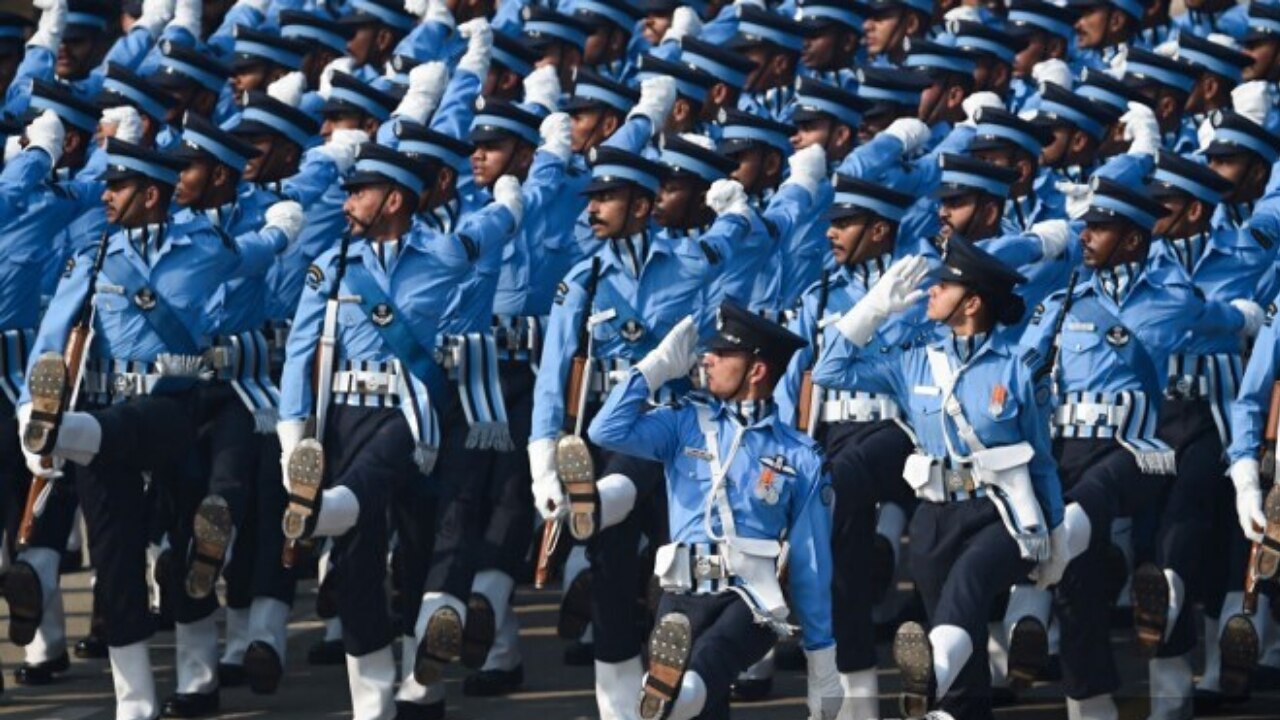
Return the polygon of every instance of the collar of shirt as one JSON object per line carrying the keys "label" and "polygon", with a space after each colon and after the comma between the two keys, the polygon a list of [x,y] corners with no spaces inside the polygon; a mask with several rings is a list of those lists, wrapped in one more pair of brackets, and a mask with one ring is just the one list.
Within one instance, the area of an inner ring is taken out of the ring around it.
{"label": "collar of shirt", "polygon": [[1097,270],[1097,277],[1101,285],[1102,291],[1118,305],[1135,285],[1142,273],[1144,266],[1142,262],[1131,262]]}
{"label": "collar of shirt", "polygon": [[849,278],[869,289],[876,282],[893,263],[893,254],[885,253],[879,256],[871,258],[854,266],[846,268]]}
{"label": "collar of shirt", "polygon": [[751,206],[758,211],[762,211],[766,208],[776,192],[776,188],[766,188],[761,194],[749,196],[748,201]]}
{"label": "collar of shirt", "polygon": [[227,225],[230,217],[237,203],[233,201],[218,207],[205,209],[200,212],[206,216],[211,224],[216,228],[221,229]]}
{"label": "collar of shirt", "polygon": [[420,219],[428,227],[445,234],[452,234],[456,229],[460,214],[461,201],[456,194],[440,206],[419,214]]}
{"label": "collar of shirt", "polygon": [[1039,200],[1033,187],[1030,192],[1023,196],[1006,200],[1005,216],[1016,222],[1019,228],[1024,232],[1029,230],[1034,221],[1037,211]]}
{"label": "collar of shirt", "polygon": [[166,239],[166,225],[162,223],[152,223],[140,227],[124,229],[125,236],[131,248],[149,265],[153,265],[159,256]]}
{"label": "collar of shirt", "polygon": [[796,92],[794,84],[771,88],[762,92],[751,93],[751,97],[759,105],[767,110],[772,117],[778,117],[787,106],[791,104]]}
{"label": "collar of shirt", "polygon": [[730,418],[738,424],[747,428],[766,427],[772,424],[776,418],[777,405],[772,398],[764,398],[756,400],[724,401],[719,402],[720,412]]}
{"label": "collar of shirt", "polygon": [[986,343],[989,337],[989,333],[978,333],[973,335],[967,336],[952,335],[952,350],[957,358],[963,363],[968,363]]}
{"label": "collar of shirt", "polygon": [[648,233],[642,232],[626,238],[610,238],[609,244],[618,265],[634,278],[638,278],[648,262],[654,245]]}
{"label": "collar of shirt", "polygon": [[1178,238],[1168,238],[1169,245],[1178,259],[1179,263],[1190,273],[1207,250],[1210,238],[1207,233],[1200,233],[1190,237]]}

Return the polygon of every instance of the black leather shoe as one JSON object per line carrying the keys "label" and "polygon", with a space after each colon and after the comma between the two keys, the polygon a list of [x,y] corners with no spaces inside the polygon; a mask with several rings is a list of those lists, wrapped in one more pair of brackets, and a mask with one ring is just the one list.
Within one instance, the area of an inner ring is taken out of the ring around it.
{"label": "black leather shoe", "polygon": [[218,670],[219,686],[222,688],[228,688],[244,686],[248,682],[246,670],[243,664],[219,663]]}
{"label": "black leather shoe", "polygon": [[445,700],[435,703],[422,705],[400,701],[396,701],[396,711],[395,720],[445,720]]}
{"label": "black leather shoe", "polygon": [[267,643],[260,641],[253,641],[247,648],[244,659],[244,667],[251,690],[257,694],[274,694],[278,688],[283,672],[283,666],[279,655],[275,649]]}
{"label": "black leather shoe", "polygon": [[308,665],[345,665],[345,652],[343,642],[339,640],[322,640],[311,646],[308,652]]}
{"label": "black leather shoe", "polygon": [[520,689],[524,679],[523,666],[519,665],[510,671],[494,670],[482,670],[465,677],[463,685],[463,695],[474,697],[491,697],[505,695]]}
{"label": "black leather shoe", "polygon": [[189,694],[177,693],[169,697],[165,702],[162,709],[162,716],[174,718],[196,718],[215,714],[219,709],[219,691],[216,689],[207,693],[193,693]]}
{"label": "black leather shoe", "polygon": [[589,667],[593,665],[594,661],[594,648],[593,644],[574,641],[566,645],[563,654],[563,663],[568,666],[577,667]]}
{"label": "black leather shoe", "polygon": [[732,701],[749,703],[762,701],[768,698],[773,688],[773,681],[771,677],[761,679],[738,679],[731,684],[730,693]]}
{"label": "black leather shoe", "polygon": [[75,646],[73,651],[75,656],[80,659],[106,659],[108,656],[108,647],[105,641],[101,636],[92,633],[78,641]]}
{"label": "black leather shoe", "polygon": [[14,680],[18,685],[27,686],[43,686],[54,682],[55,676],[66,672],[70,668],[69,656],[65,653],[57,658],[40,663],[31,664],[23,662],[14,671]]}

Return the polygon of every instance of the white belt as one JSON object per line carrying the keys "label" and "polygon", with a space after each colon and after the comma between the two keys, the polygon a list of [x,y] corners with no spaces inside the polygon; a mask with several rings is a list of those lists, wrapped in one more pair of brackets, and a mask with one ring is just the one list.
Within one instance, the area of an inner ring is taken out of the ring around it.
{"label": "white belt", "polygon": [[1060,427],[1075,426],[1095,427],[1100,426],[1118,428],[1125,419],[1129,411],[1127,406],[1102,403],[1079,402],[1062,405],[1055,412],[1054,423]]}
{"label": "white belt", "polygon": [[394,397],[399,395],[400,380],[396,373],[391,372],[353,370],[351,371],[341,371],[334,373],[332,392],[344,394],[372,395]]}
{"label": "white belt", "polygon": [[820,418],[822,422],[829,423],[852,422],[871,422],[897,418],[901,415],[898,405],[890,399],[881,397],[847,397],[823,401]]}
{"label": "white belt", "polygon": [[204,354],[205,362],[220,378],[224,378],[235,369],[239,362],[240,354],[237,348],[229,346],[214,346],[206,350]]}

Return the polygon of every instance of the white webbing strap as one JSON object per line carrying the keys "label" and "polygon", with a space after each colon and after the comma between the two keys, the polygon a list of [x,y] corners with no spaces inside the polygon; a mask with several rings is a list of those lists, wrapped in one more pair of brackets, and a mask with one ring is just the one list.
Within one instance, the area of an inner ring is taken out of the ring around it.
{"label": "white webbing strap", "polygon": [[[727,459],[722,462],[719,451],[719,439],[718,430],[712,417],[710,408],[704,405],[696,405],[697,419],[704,438],[709,456],[712,475],[712,486],[704,511],[704,529],[709,539],[716,542],[727,541],[736,536],[736,527],[725,489],[727,472],[740,446],[745,429],[739,426],[731,444]],[[713,531],[711,516],[713,507],[721,519],[722,534],[718,535]]]}
{"label": "white webbing strap", "polygon": [[[928,361],[935,381],[942,390],[942,407],[954,423],[958,435],[969,448],[970,453],[979,452],[986,449],[964,414],[962,405],[954,395],[954,391],[959,375],[966,368],[962,365],[958,371],[953,372],[949,358],[942,349],[930,346],[926,349]],[[948,449],[954,460],[964,460],[968,457],[959,454],[951,444],[946,430],[944,418],[943,436]]]}

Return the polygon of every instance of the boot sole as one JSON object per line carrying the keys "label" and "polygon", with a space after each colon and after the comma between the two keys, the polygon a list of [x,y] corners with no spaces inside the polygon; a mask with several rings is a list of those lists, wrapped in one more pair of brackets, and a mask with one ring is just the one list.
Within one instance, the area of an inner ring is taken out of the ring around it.
{"label": "boot sole", "polygon": [[1252,623],[1245,616],[1237,615],[1229,619],[1219,639],[1221,658],[1221,675],[1220,684],[1222,693],[1228,697],[1243,696],[1248,692],[1252,674],[1257,665],[1260,643]]}
{"label": "boot sole", "polygon": [[1264,541],[1258,545],[1258,552],[1255,561],[1255,571],[1258,576],[1267,579],[1274,579],[1280,570],[1280,552],[1268,545],[1280,545],[1280,484],[1276,484],[1269,492],[1264,503],[1264,513],[1267,520]]}
{"label": "boot sole", "polygon": [[902,677],[901,712],[908,717],[921,717],[927,712],[932,695],[933,673],[932,647],[926,631],[923,626],[916,622],[906,622],[900,627],[895,636],[893,648],[893,655]]}
{"label": "boot sole", "polygon": [[1011,633],[1008,655],[1008,677],[1011,690],[1020,691],[1028,688],[1037,681],[1049,662],[1049,650],[1048,635],[1044,626],[1037,618],[1027,616],[1018,620]]}
{"label": "boot sole", "polygon": [[243,661],[243,666],[250,689],[254,694],[268,695],[276,693],[283,675],[283,665],[279,656],[273,647],[263,641],[253,641],[246,650]]}
{"label": "boot sole", "polygon": [[47,456],[53,452],[61,419],[63,401],[67,384],[66,369],[62,356],[56,353],[45,353],[37,361],[28,375],[27,381],[31,399],[31,418],[24,433],[23,442],[29,453]]}
{"label": "boot sole", "polygon": [[214,590],[230,544],[233,526],[230,508],[222,497],[214,495],[205,498],[196,512],[193,525],[194,553],[186,578],[186,593],[193,599],[207,598]]}
{"label": "boot sole", "polygon": [[486,597],[478,593],[474,593],[469,597],[466,621],[463,628],[461,655],[461,664],[468,669],[477,670],[482,668],[494,642],[496,633],[496,620],[492,606]]}
{"label": "boot sole", "polygon": [[597,530],[596,518],[599,504],[594,467],[587,444],[580,437],[569,435],[557,441],[555,458],[557,473],[565,489],[569,504],[570,515],[568,525],[571,536],[580,541],[586,541],[593,537]]}
{"label": "boot sole", "polygon": [[30,564],[22,561],[15,561],[8,571],[5,582],[4,593],[9,609],[9,638],[15,645],[26,646],[33,641],[43,617],[43,592],[38,574]]}
{"label": "boot sole", "polygon": [[558,620],[557,631],[559,637],[566,640],[579,640],[591,621],[591,579],[590,570],[584,570],[576,576],[564,593],[561,603]]}
{"label": "boot sole", "polygon": [[298,445],[289,458],[288,469],[290,492],[289,504],[286,509],[282,523],[282,530],[286,540],[301,540],[307,533],[309,522],[319,509],[317,499],[320,495],[325,466],[324,449],[315,439],[304,439]]}
{"label": "boot sole", "polygon": [[414,677],[420,684],[427,686],[438,681],[442,675],[444,667],[459,658],[463,642],[463,622],[457,611],[450,607],[444,606],[434,612],[427,622],[423,638],[417,649],[414,670]]}
{"label": "boot sole", "polygon": [[1165,629],[1168,619],[1170,592],[1168,582],[1163,572],[1154,565],[1144,564],[1134,572],[1131,587],[1135,629],[1140,649],[1148,657],[1153,657],[1163,642]]}
{"label": "boot sole", "polygon": [[670,613],[660,620],[650,635],[648,671],[645,676],[640,701],[639,712],[642,720],[657,720],[665,715],[668,704],[674,701],[679,693],[692,648],[692,632],[689,620],[682,614]]}

